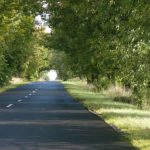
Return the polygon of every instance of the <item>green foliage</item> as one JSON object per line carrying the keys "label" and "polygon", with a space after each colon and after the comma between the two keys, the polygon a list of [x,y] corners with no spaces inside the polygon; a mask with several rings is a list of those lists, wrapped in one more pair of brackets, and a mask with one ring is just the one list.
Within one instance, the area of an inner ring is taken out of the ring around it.
{"label": "green foliage", "polygon": [[[58,70],[60,77],[65,80],[70,77],[75,76],[73,77],[87,78],[88,83],[93,84],[98,89],[105,88],[110,84],[116,84],[117,82],[122,85],[132,89],[136,105],[142,106],[145,101],[149,101],[150,75],[150,27],[150,21],[149,17],[150,11],[150,4],[148,0],[137,0],[139,1],[124,0],[120,1],[116,0],[103,0],[99,1],[79,0],[76,1],[72,0],[47,0],[43,1],[17,0],[1,0],[0,3],[0,85],[7,83],[12,76],[19,76],[28,78],[33,80],[39,77],[39,72],[51,68]],[[50,14],[49,25],[52,29],[52,33],[47,37],[40,31],[35,31],[35,16],[43,12]],[[48,8],[44,9],[42,6],[43,3],[48,3]],[[44,47],[46,44],[47,48]]]}
{"label": "green foliage", "polygon": [[39,77],[39,73],[41,69],[48,65],[47,60],[48,51],[43,45],[42,46],[43,42],[42,40],[44,35],[43,34],[40,30],[36,30],[35,27],[35,16],[37,12],[40,13],[42,6],[42,4],[38,1],[28,1],[30,0],[24,1],[13,0],[3,1],[4,0],[0,1],[0,35],[0,85],[6,84],[12,77],[13,76],[25,77],[29,79],[34,79]]}
{"label": "green foliage", "polygon": [[150,82],[150,58],[150,41],[149,43],[150,35],[150,21],[149,17],[150,11],[150,4],[148,0],[144,0],[134,1],[126,0],[120,1],[114,0],[88,1],[90,0],[71,1],[62,0],[60,1],[49,1],[50,19],[49,24],[54,29],[49,40],[49,47],[53,48],[58,51],[64,51],[68,55],[72,73],[80,77],[86,77],[88,82],[94,84],[98,88],[103,88],[107,87],[110,83],[114,84],[118,82],[123,85],[133,90],[133,94],[135,101],[139,106],[143,105],[144,100],[146,96],[149,92]]}
{"label": "green foliage", "polygon": [[51,50],[49,53],[49,66],[52,70],[53,69],[57,70],[58,74],[58,78],[63,80],[67,80],[72,77],[73,77],[73,75],[71,69],[70,62],[69,64],[70,58],[63,52],[58,52],[54,50]]}

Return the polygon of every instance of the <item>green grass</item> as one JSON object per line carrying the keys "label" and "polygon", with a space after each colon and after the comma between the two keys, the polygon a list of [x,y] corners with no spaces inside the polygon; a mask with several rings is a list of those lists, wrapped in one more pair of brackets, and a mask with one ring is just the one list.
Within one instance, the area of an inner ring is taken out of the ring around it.
{"label": "green grass", "polygon": [[26,84],[29,82],[22,82],[20,83],[14,84],[10,84],[6,86],[0,87],[0,93],[7,91],[11,89],[13,89]]}
{"label": "green grass", "polygon": [[138,109],[136,106],[119,102],[114,102],[110,97],[105,94],[92,92],[85,83],[84,81],[70,81],[66,82],[63,82],[63,83],[70,94],[78,100],[91,111],[102,117],[105,121],[111,125],[116,127],[123,132],[125,137],[136,147],[142,150],[150,150],[150,111],[146,111]]}

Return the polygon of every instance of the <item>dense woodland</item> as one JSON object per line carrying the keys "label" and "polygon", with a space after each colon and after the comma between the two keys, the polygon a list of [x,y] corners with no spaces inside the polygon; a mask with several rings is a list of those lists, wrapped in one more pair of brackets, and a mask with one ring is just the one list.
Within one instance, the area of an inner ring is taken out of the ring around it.
{"label": "dense woodland", "polygon": [[37,10],[42,11],[41,3],[35,3],[30,1],[16,0],[0,0],[0,85],[4,85],[5,84],[10,80],[12,76],[18,76],[24,78],[30,79],[34,79],[39,77],[39,71],[40,71],[48,65],[48,55],[49,51],[44,46],[42,40],[43,36],[44,36],[41,30],[37,30],[35,27],[35,17],[37,13]]}
{"label": "dense woodland", "polygon": [[[133,90],[133,94],[132,98],[134,103],[141,106],[145,103],[150,103],[149,97],[150,79],[150,4],[149,0],[84,0],[46,0],[42,1],[18,0],[0,0],[0,84],[2,85],[9,81],[12,76],[18,76],[30,79],[38,78],[41,71],[52,68],[58,70],[59,76],[65,80],[72,77],[86,78],[88,83],[94,85],[97,90],[100,90],[107,87],[111,84],[119,84]],[[53,31],[49,34],[44,34],[42,31],[35,28],[35,16],[44,13],[49,14],[48,24]],[[47,5],[47,7],[42,7],[43,3]]]}

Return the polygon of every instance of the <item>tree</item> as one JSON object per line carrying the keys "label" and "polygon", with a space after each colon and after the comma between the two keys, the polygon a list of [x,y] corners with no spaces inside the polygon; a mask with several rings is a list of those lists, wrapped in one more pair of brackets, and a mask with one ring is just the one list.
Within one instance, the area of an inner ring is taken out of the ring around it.
{"label": "tree", "polygon": [[105,0],[97,1],[99,0],[91,1],[87,0],[73,1],[59,0],[57,1],[49,1],[50,17],[49,23],[53,30],[53,31],[49,40],[49,47],[53,48],[58,51],[63,51],[69,56],[71,56],[71,61],[69,61],[73,73],[79,76],[86,77],[88,82],[93,83],[97,88],[101,88],[106,87],[111,83],[116,84],[114,83],[118,82],[128,87],[132,88],[136,102],[140,105],[142,105],[143,99],[149,90],[150,76],[149,68],[150,66],[149,60],[150,52],[149,38],[150,34],[149,24],[150,24],[148,17],[150,12],[149,2],[146,0],[133,1],[127,0],[120,1],[114,0]]}

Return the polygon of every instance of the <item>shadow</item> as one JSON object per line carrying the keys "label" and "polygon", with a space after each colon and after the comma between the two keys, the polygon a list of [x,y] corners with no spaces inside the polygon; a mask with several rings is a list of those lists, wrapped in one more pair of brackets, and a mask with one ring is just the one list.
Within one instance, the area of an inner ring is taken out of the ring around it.
{"label": "shadow", "polygon": [[82,96],[86,93],[76,93],[74,94],[73,92],[73,96],[74,95],[77,97],[81,97],[78,100],[81,102],[85,103],[92,108],[96,109],[105,108],[112,108],[116,109],[114,108],[119,109],[117,108],[123,109],[128,108],[126,109],[133,108],[131,109],[136,109],[136,107],[132,105],[124,103],[119,102],[115,102],[113,101],[108,97],[104,96],[100,94],[96,96],[92,94],[87,94],[84,96]]}
{"label": "shadow", "polygon": [[[149,111],[144,111],[138,110],[136,106],[129,104],[120,102],[116,102],[112,100],[108,97],[107,96],[100,93],[94,93],[85,89],[75,85],[72,85],[73,87],[71,91],[72,95],[73,95],[78,98],[78,101],[82,103],[89,109],[95,111],[93,112],[102,113],[100,116],[102,115],[105,119],[111,121],[109,122],[114,122],[114,124],[121,124],[119,125],[123,127],[121,128],[125,130],[125,131],[130,130],[130,135],[121,131],[123,135],[129,139],[131,136],[131,139],[135,142],[133,143],[138,142],[137,146],[138,145],[141,145],[141,148],[147,148],[147,150],[150,146],[149,140],[150,138],[150,130],[148,122],[149,124],[150,113],[147,112]],[[145,121],[145,126],[144,124]],[[135,122],[135,126],[134,124]]]}
{"label": "shadow", "polygon": [[31,146],[31,147],[55,149],[83,149],[97,149],[133,149],[129,144],[121,140],[121,136],[117,133],[113,131],[113,129],[108,126],[101,120],[85,111],[81,111],[80,109],[70,110],[62,110],[46,111],[48,110],[38,112],[34,108],[33,111],[18,110],[16,111],[4,112],[0,116],[0,148],[4,147],[3,149],[7,148],[16,147],[22,150],[22,148],[27,149]]}
{"label": "shadow", "polygon": [[118,112],[116,110],[116,112],[109,110],[109,112],[112,116],[116,116],[117,119],[117,117],[120,118],[128,118],[129,117],[135,119],[133,118],[140,119],[141,119],[141,122],[143,118],[144,119],[145,118],[150,119],[150,114],[146,114],[142,113],[144,114],[136,112],[135,113],[128,111],[130,112],[125,112],[125,110],[123,109]]}
{"label": "shadow", "polygon": [[[43,86],[39,92],[25,100],[21,103],[15,103],[14,107],[9,109],[3,108],[0,113],[0,149],[5,150],[51,150],[49,149],[56,150],[78,150],[76,149],[83,150],[131,150],[136,149],[127,142],[123,140],[122,135],[115,131],[101,119],[95,115],[86,110],[86,109],[67,94],[62,85],[57,82],[53,82],[47,84]],[[23,93],[32,90],[38,85],[34,84],[29,86],[21,87],[14,92]],[[3,93],[7,95],[3,100],[7,101],[10,100],[10,95],[16,95],[12,91],[12,94]],[[4,97],[0,94],[0,101]]]}

